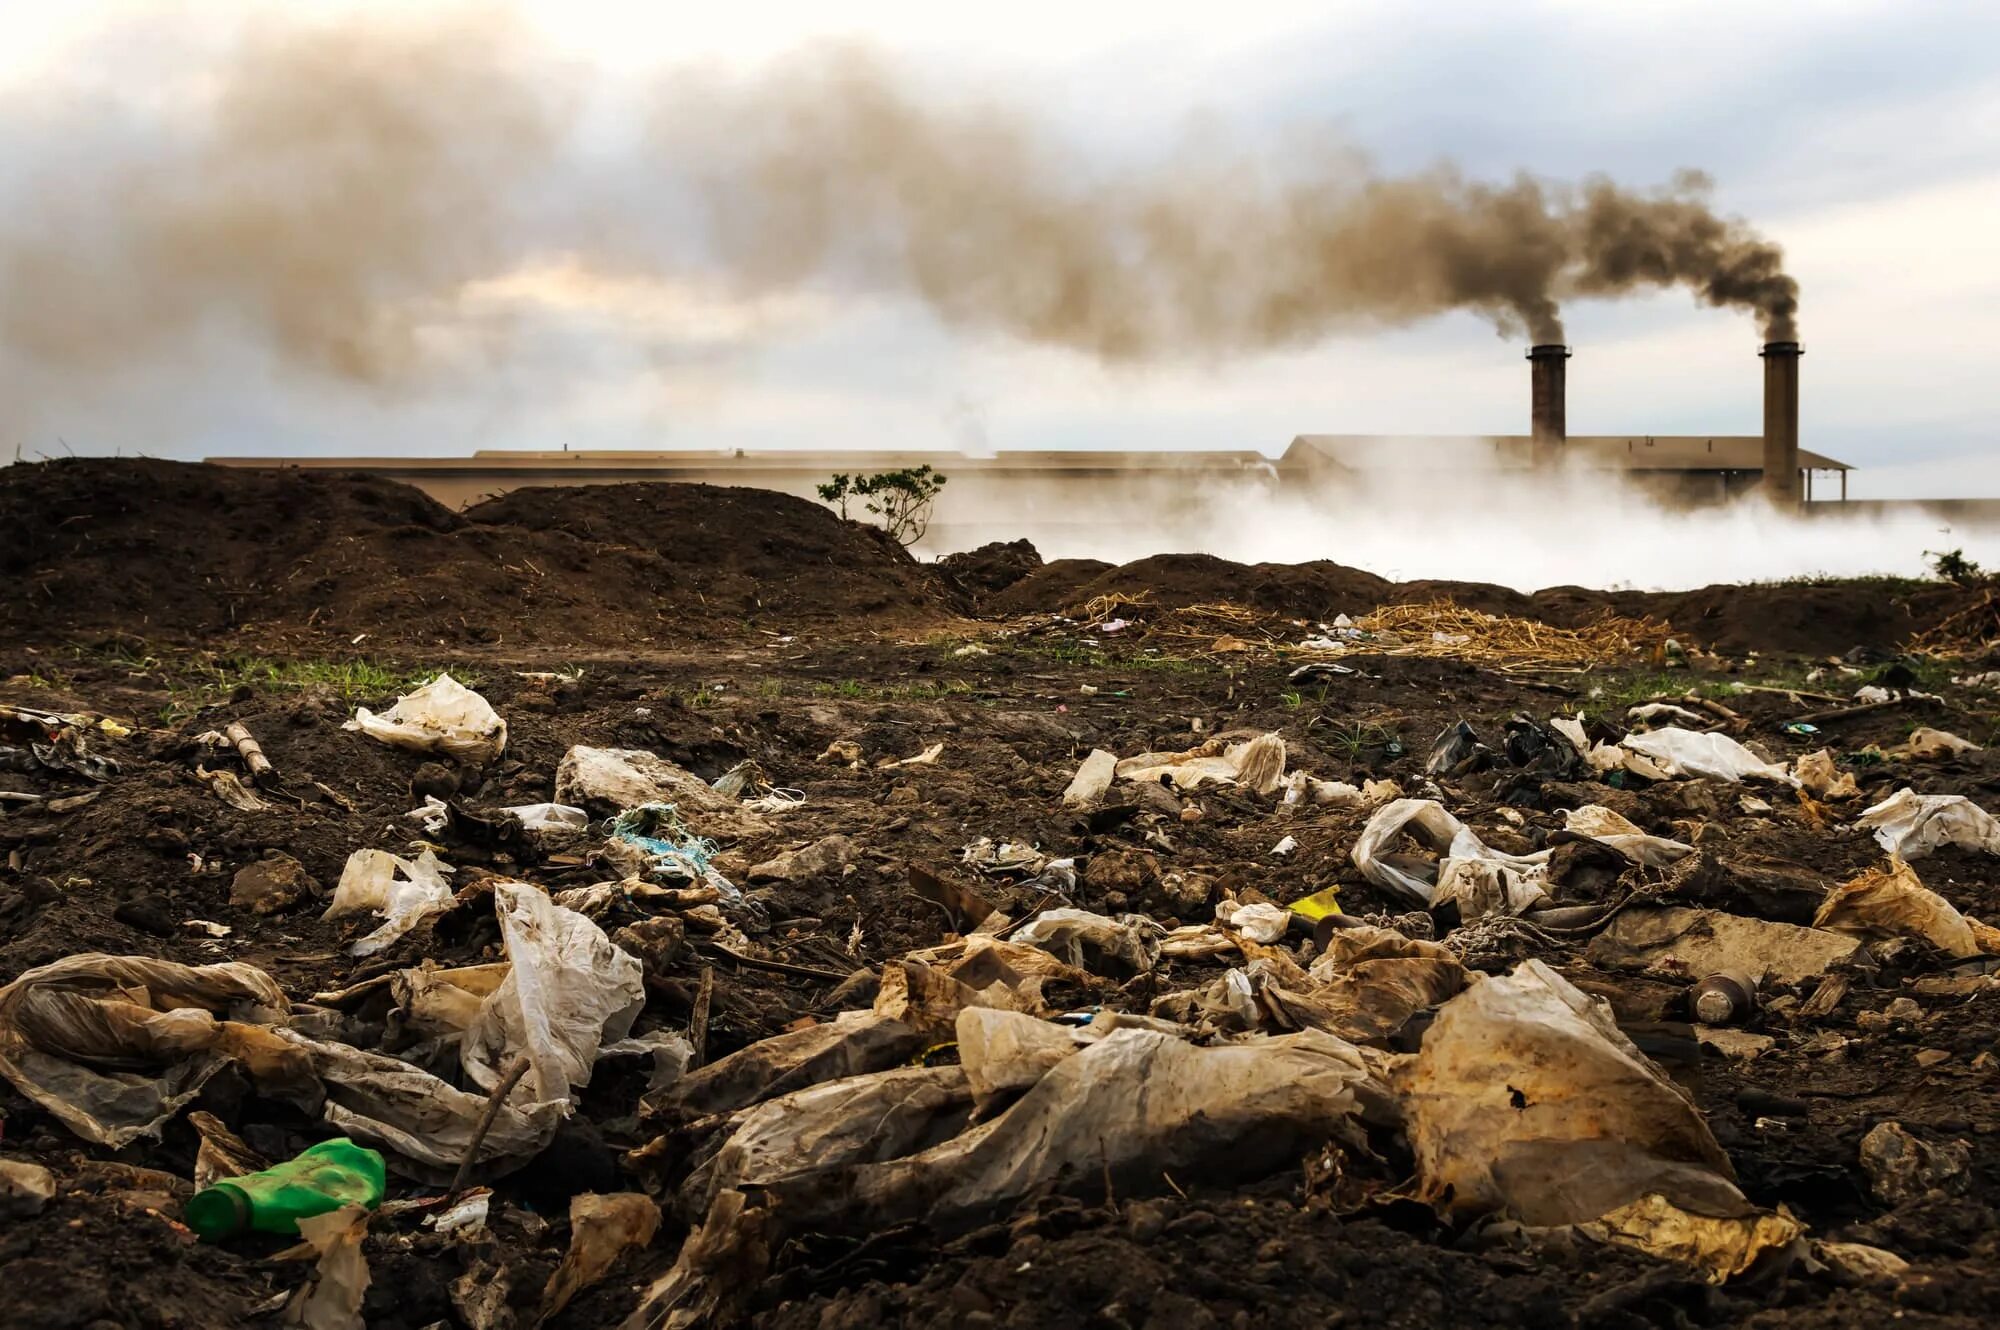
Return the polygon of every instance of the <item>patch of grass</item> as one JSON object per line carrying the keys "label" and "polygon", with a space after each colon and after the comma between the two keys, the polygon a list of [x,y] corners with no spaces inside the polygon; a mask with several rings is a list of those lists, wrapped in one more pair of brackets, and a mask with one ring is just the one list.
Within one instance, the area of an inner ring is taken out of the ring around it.
{"label": "patch of grass", "polygon": [[968,681],[956,679],[889,684],[869,684],[853,678],[833,683],[823,682],[812,685],[813,696],[875,701],[919,701],[966,695],[974,692],[974,686]]}
{"label": "patch of grass", "polygon": [[1343,754],[1349,762],[1357,762],[1363,752],[1401,743],[1400,735],[1380,725],[1362,723],[1349,726],[1337,726],[1321,733],[1319,737],[1328,747]]}
{"label": "patch of grass", "polygon": [[1824,574],[1808,574],[1747,584],[1754,586],[1815,588],[1820,587],[1878,591],[1896,594],[1905,594],[1920,590],[1935,588],[1938,584],[1935,580],[1899,575],[1885,574],[1843,577]]}

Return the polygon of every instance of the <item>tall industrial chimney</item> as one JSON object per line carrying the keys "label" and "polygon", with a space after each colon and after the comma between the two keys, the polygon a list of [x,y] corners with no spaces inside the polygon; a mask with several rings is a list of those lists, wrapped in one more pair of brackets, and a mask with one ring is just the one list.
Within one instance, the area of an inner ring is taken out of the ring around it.
{"label": "tall industrial chimney", "polygon": [[1531,427],[1534,465],[1538,468],[1551,467],[1557,460],[1561,445],[1566,437],[1566,361],[1572,353],[1563,344],[1540,344],[1530,347],[1527,357],[1531,363]]}
{"label": "tall industrial chimney", "polygon": [[1773,341],[1765,344],[1759,353],[1765,364],[1762,488],[1767,497],[1777,504],[1794,505],[1800,501],[1799,423],[1799,360],[1804,351],[1796,341]]}

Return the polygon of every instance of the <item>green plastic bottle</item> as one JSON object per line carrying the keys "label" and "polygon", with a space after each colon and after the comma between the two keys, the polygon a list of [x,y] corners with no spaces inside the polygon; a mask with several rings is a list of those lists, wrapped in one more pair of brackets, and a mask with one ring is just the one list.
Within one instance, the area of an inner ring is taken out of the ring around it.
{"label": "green plastic bottle", "polygon": [[297,1236],[299,1221],[357,1203],[373,1210],[385,1199],[386,1179],[383,1155],[344,1138],[336,1138],[312,1146],[293,1159],[260,1172],[221,1181],[197,1193],[187,1203],[185,1213],[190,1227],[203,1238],[220,1239],[248,1230]]}

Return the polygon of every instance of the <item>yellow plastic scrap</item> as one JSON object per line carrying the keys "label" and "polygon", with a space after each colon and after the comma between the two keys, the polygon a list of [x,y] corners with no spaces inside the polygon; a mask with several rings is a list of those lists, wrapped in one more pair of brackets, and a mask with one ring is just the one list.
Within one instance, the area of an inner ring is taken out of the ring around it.
{"label": "yellow plastic scrap", "polygon": [[1682,1209],[1659,1193],[1649,1193],[1578,1228],[1593,1237],[1702,1270],[1712,1283],[1724,1283],[1752,1268],[1768,1253],[1786,1248],[1804,1232],[1801,1225],[1785,1213],[1752,1212],[1732,1217],[1707,1216]]}
{"label": "yellow plastic scrap", "polygon": [[1328,916],[1343,913],[1338,902],[1339,886],[1335,884],[1294,902],[1288,907],[1292,913],[1315,922]]}

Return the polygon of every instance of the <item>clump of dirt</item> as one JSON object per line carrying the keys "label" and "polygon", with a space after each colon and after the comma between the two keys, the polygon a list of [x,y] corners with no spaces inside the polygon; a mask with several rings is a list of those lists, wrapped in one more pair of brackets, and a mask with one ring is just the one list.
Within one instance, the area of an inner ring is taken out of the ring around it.
{"label": "clump of dirt", "polygon": [[1044,562],[1035,547],[1026,538],[1009,542],[992,542],[972,550],[946,555],[938,560],[937,568],[975,598],[983,598],[1006,590],[1043,567]]}
{"label": "clump of dirt", "polygon": [[681,638],[687,631],[863,616],[934,616],[953,606],[928,573],[881,532],[841,520],[811,503],[761,491],[661,484],[520,490],[461,517],[411,487],[364,474],[238,469],[151,460],[65,459],[0,469],[0,573],[15,591],[0,602],[0,631],[27,642],[116,633],[153,641],[204,642],[228,632],[238,644],[369,639],[375,644],[608,644]]}

